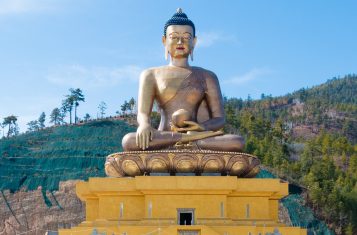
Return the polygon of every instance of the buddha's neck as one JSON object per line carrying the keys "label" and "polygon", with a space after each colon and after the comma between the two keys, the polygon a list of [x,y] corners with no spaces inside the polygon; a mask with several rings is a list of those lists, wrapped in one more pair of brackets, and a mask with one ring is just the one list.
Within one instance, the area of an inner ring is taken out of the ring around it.
{"label": "buddha's neck", "polygon": [[188,62],[188,58],[172,58],[171,56],[170,63],[169,65],[172,66],[182,67],[185,68],[190,67],[189,63]]}

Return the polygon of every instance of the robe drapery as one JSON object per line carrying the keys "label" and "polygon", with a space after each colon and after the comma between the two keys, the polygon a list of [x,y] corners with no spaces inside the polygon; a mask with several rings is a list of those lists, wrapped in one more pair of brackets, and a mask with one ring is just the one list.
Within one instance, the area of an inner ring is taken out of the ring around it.
{"label": "robe drapery", "polygon": [[210,112],[205,100],[207,93],[207,87],[206,80],[202,71],[202,69],[192,67],[192,71],[182,82],[175,95],[169,100],[163,104],[159,104],[161,115],[161,121],[158,130],[163,131],[171,131],[170,124],[172,120],[172,114],[176,111],[180,109],[184,109],[188,111],[192,115],[190,120],[200,123],[209,119],[210,117]]}

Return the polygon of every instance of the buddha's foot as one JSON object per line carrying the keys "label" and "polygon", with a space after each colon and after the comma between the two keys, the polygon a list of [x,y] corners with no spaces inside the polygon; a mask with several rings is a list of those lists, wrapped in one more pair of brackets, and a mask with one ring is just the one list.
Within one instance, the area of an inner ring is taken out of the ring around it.
{"label": "buddha's foot", "polygon": [[204,150],[192,151],[194,150],[161,150],[157,151],[135,151],[116,153],[108,156],[105,165],[105,171],[108,176],[115,177],[131,177],[143,175],[149,175],[153,173],[166,173],[174,176],[177,173],[195,173],[196,175],[200,175],[210,173],[217,173],[223,175],[230,175],[242,178],[250,178],[255,176],[259,171],[260,162],[258,158],[250,154],[235,152],[227,152]]}

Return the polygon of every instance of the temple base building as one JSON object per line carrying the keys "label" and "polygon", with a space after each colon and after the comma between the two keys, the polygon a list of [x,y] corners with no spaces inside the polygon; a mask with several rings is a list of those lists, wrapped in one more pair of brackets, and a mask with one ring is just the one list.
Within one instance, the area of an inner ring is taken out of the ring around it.
{"label": "temple base building", "polygon": [[77,227],[69,229],[61,229],[58,233],[62,235],[77,234],[107,234],[130,235],[158,234],[165,235],[265,235],[269,234],[298,235],[308,234],[306,230],[298,227],[290,227],[278,222],[278,211],[279,199],[288,195],[288,184],[278,179],[258,179],[238,178],[234,176],[137,176],[133,178],[90,178],[88,182],[81,182],[77,184],[77,196],[86,203],[86,220]]}

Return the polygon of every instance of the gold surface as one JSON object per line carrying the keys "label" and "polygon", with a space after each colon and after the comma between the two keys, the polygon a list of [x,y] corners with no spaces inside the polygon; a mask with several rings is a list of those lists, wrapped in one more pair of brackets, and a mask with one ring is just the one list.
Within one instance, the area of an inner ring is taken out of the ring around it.
{"label": "gold surface", "polygon": [[[178,142],[195,142],[201,149],[205,149],[225,151],[241,151],[244,146],[244,139],[238,136],[218,134],[225,124],[225,117],[222,96],[218,79],[214,73],[208,70],[198,67],[193,67],[189,65],[188,60],[189,55],[193,56],[193,52],[197,39],[193,32],[193,28],[188,25],[169,25],[162,39],[163,44],[170,60],[169,65],[159,67],[149,68],[143,71],[140,76],[140,81],[138,99],[138,107],[137,120],[139,125],[136,133],[131,133],[125,136],[122,141],[124,151],[152,150],[163,149],[173,146]],[[154,101],[157,103],[161,112],[161,121],[157,131],[151,125],[150,118]],[[196,132],[205,132],[200,134]]]}
{"label": "gold surface", "polygon": [[[125,233],[129,235],[160,234],[174,235],[183,230],[192,231],[200,231],[202,235],[248,234],[271,233],[277,228],[282,235],[306,235],[307,230],[297,227],[291,227],[278,222],[278,204],[280,199],[288,195],[288,183],[283,182],[279,179],[241,179],[231,176],[138,176],[134,178],[91,178],[86,182],[78,182],[77,187],[77,196],[86,203],[86,220],[77,227],[69,229],[60,229],[59,235],[76,234],[92,234],[94,228],[101,233],[121,235]],[[194,225],[186,226],[178,224],[178,211],[187,210],[194,210]],[[250,210],[247,214],[247,204]]]}
{"label": "gold surface", "polygon": [[147,175],[153,173],[169,173],[173,175],[177,173],[194,173],[199,176],[203,173],[218,173],[241,177],[254,177],[259,171],[259,166],[260,162],[258,158],[250,154],[235,152],[230,152],[195,150],[186,150],[171,150],[149,151],[139,151],[115,153],[108,156],[105,165],[105,171],[108,176],[115,177],[119,177]]}

